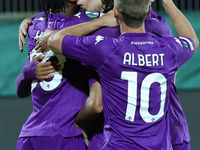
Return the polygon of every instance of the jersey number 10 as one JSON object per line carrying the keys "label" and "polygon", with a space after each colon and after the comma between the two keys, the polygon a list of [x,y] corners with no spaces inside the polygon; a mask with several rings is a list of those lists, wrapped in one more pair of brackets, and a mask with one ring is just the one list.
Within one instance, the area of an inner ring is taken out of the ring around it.
{"label": "jersey number 10", "polygon": [[[142,119],[147,123],[155,122],[156,121],[160,119],[164,114],[164,109],[166,97],[167,85],[167,81],[165,77],[165,76],[160,73],[151,73],[144,78],[141,84],[140,95],[140,104],[139,113]],[[128,82],[128,98],[127,103],[126,114],[125,119],[130,121],[134,122],[136,110],[137,102],[137,89],[138,91],[137,82],[138,73],[137,72],[133,72],[123,71],[121,75],[121,79],[129,81]],[[159,112],[155,115],[150,114],[149,112],[149,108],[150,98],[149,99],[150,93],[150,88],[153,83],[156,83],[157,81],[160,85],[161,92],[160,99],[161,100]]]}

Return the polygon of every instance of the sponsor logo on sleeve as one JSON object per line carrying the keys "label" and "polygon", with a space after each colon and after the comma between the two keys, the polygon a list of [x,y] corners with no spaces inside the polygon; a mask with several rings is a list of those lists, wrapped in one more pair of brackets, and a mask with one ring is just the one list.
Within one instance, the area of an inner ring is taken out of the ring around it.
{"label": "sponsor logo on sleeve", "polygon": [[194,47],[192,42],[190,42],[192,41],[185,37],[180,37],[180,38],[182,41],[185,47],[188,48],[189,48],[190,46],[191,50],[195,50],[195,47]]}
{"label": "sponsor logo on sleeve", "polygon": [[99,17],[99,14],[101,14],[97,11],[85,11],[86,16],[90,18],[95,18]]}

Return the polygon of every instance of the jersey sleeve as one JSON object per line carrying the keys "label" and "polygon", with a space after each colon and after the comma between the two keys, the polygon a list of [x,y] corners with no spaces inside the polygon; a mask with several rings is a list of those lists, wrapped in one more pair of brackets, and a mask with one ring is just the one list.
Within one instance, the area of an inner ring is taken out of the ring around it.
{"label": "jersey sleeve", "polygon": [[68,26],[69,20],[70,18],[67,16],[59,14],[49,14],[48,16],[47,29],[54,30],[60,30]]}
{"label": "jersey sleeve", "polygon": [[32,20],[36,19],[34,18],[42,17],[46,16],[45,12],[41,12],[41,13],[35,15],[31,17]]}
{"label": "jersey sleeve", "polygon": [[32,91],[27,91],[31,86],[32,80],[36,80],[37,79],[35,73],[35,69],[38,63],[39,62],[30,62],[30,58],[28,57],[26,62],[20,74],[16,79],[15,81],[16,89],[16,93],[18,93],[20,95],[27,95],[25,94],[28,93]]}
{"label": "jersey sleeve", "polygon": [[47,21],[44,15],[43,17],[41,16],[37,17],[36,19],[36,16],[32,23],[29,27],[28,32],[29,36],[28,41],[29,45],[28,46],[28,52],[30,53],[37,44],[36,43],[36,42],[39,38],[44,32],[46,28],[46,25]]}
{"label": "jersey sleeve", "polygon": [[179,67],[181,66],[191,58],[192,58],[193,55],[195,51],[195,45],[193,40],[189,38],[184,37],[180,37],[178,38],[170,38],[171,43],[172,41],[172,47],[174,51],[175,49],[176,58],[178,66]]}
{"label": "jersey sleeve", "polygon": [[105,62],[108,57],[112,54],[115,49],[115,43],[112,38],[104,37],[99,35],[95,36],[87,36],[83,37],[71,36],[68,35],[64,37],[62,43],[62,51],[65,56],[80,61],[89,65],[96,68],[96,69],[100,69],[101,67]]}
{"label": "jersey sleeve", "polygon": [[153,37],[173,37],[173,34],[169,26],[165,20],[164,17],[161,16],[157,14],[152,10],[154,9],[151,9],[151,12],[147,17],[145,21],[145,27],[147,32],[152,34]]}

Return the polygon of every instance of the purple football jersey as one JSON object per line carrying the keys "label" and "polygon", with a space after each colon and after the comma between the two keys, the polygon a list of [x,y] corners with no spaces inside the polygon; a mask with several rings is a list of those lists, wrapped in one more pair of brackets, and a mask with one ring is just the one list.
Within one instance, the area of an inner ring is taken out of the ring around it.
{"label": "purple football jersey", "polygon": [[93,66],[100,76],[100,80],[102,89],[105,123],[104,130],[105,142],[104,149],[146,149],[150,150],[161,149],[171,150],[172,148],[169,131],[169,124],[168,113],[171,87],[174,83],[174,77],[178,68],[193,56],[194,50],[194,44],[191,39],[182,37],[178,38],[169,37],[157,38],[153,38],[149,33],[124,33],[117,39],[100,36],[79,37],[73,36],[65,36],[62,43],[63,54],[68,57],[72,58]]}
{"label": "purple football jersey", "polygon": [[[19,137],[38,136],[54,136],[59,134],[64,137],[72,137],[77,136],[82,134],[81,129],[77,129],[75,122],[75,117],[78,112],[82,107],[85,101],[88,96],[89,89],[88,80],[88,71],[87,66],[82,64],[79,62],[74,60],[68,59],[64,56],[55,54],[51,50],[47,52],[45,57],[42,62],[52,59],[58,60],[61,67],[60,71],[53,73],[54,77],[50,79],[46,80],[34,80],[32,84],[32,95],[33,111],[23,126],[21,131]],[[33,49],[36,45],[36,41],[42,34],[45,30],[49,24],[46,19],[47,18],[39,16],[40,17],[35,16],[32,24],[29,28],[29,42],[31,46],[29,48],[29,57],[27,63],[33,59],[38,53]],[[61,15],[55,14],[49,19],[51,22],[51,26],[48,27],[51,29],[58,29],[62,27],[62,24],[66,24],[69,19],[68,17]]]}
{"label": "purple football jersey", "polygon": [[[189,130],[186,118],[176,93],[176,89],[174,86],[171,93],[170,92],[171,96],[169,103],[171,106],[169,107],[170,121],[169,119],[171,140],[172,144],[179,144],[184,142],[182,141],[186,141],[189,142],[190,140]],[[172,31],[170,29],[167,23],[163,17],[157,14],[156,14],[152,8],[150,13],[147,17],[145,21],[145,28],[147,33],[151,33],[152,37],[173,37]],[[73,17],[71,19],[69,24],[72,25],[89,21],[96,17],[99,17],[105,14],[101,13],[88,11],[84,11],[82,12],[77,14]],[[117,38],[120,34],[119,29],[118,27],[114,28],[103,28],[93,33],[94,35],[98,35]],[[97,139],[102,139],[102,135],[98,134],[95,134],[95,136],[101,136],[99,137],[94,137]],[[176,124],[176,128],[174,128],[174,124]],[[94,139],[90,142],[93,143]],[[99,126],[98,122],[97,125]],[[102,143],[102,141],[99,142]],[[178,118],[183,118],[181,119]],[[100,126],[99,129],[101,128]]]}
{"label": "purple football jersey", "polygon": [[[171,89],[169,105],[170,105],[169,110],[169,121],[170,129],[171,141],[173,145],[176,144],[182,144],[184,140],[185,141],[188,142],[190,141],[190,137],[188,124],[179,99],[177,95],[176,88],[174,85]],[[152,34],[154,38],[155,37],[173,37],[173,35],[168,25],[162,16],[156,14],[152,9],[150,15],[148,15],[145,21],[146,30],[147,32]]]}
{"label": "purple football jersey", "polygon": [[153,37],[173,37],[173,34],[167,23],[163,17],[157,14],[153,11],[153,10],[152,8],[150,14],[146,17],[145,22],[145,26],[146,32],[151,33]]}

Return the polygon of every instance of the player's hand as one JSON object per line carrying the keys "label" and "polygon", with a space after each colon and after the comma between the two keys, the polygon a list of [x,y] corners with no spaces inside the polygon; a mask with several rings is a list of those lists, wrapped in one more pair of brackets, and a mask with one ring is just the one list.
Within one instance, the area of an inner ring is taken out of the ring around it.
{"label": "player's hand", "polygon": [[43,34],[36,43],[37,45],[35,48],[35,49],[37,52],[37,53],[41,52],[44,53],[50,50],[48,46],[47,45],[48,40],[51,35],[57,31],[50,30],[48,29],[47,28]]}
{"label": "player's hand", "polygon": [[118,24],[117,20],[114,15],[114,11],[112,10],[110,11],[98,19],[101,19],[101,22],[105,25],[103,26],[110,27],[114,27],[119,26],[119,22]]}
{"label": "player's hand", "polygon": [[18,33],[19,43],[19,48],[22,53],[23,51],[23,45],[27,44],[26,43],[25,38],[28,32],[29,25],[32,23],[32,19],[31,18],[27,18],[25,19],[24,19],[20,25]]}
{"label": "player's hand", "polygon": [[36,78],[40,80],[50,79],[51,78],[55,76],[53,75],[51,74],[58,71],[59,71],[61,66],[57,64],[59,63],[55,60],[50,60],[46,62],[41,62],[43,58],[44,60],[45,55],[41,54],[42,55],[37,56],[34,58],[33,58],[32,62],[39,62],[35,70]]}
{"label": "player's hand", "polygon": [[89,144],[89,140],[88,136],[84,130],[82,130],[83,136],[86,146],[90,145]]}

